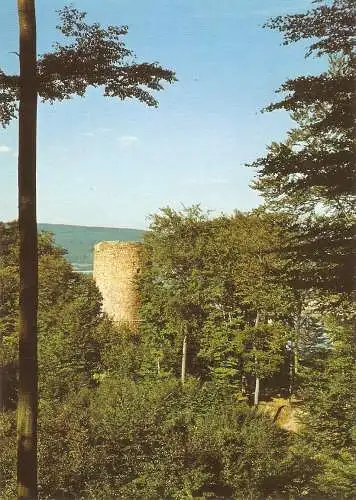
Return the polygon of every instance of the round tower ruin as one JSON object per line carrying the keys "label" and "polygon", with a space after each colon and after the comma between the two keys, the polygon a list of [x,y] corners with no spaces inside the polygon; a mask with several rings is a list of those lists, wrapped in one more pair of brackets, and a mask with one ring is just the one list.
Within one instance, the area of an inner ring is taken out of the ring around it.
{"label": "round tower ruin", "polygon": [[105,241],[97,244],[94,248],[93,277],[103,297],[103,311],[107,313],[115,322],[123,324],[134,330],[138,326],[139,318],[139,299],[136,280],[141,268],[142,243],[135,242]]}

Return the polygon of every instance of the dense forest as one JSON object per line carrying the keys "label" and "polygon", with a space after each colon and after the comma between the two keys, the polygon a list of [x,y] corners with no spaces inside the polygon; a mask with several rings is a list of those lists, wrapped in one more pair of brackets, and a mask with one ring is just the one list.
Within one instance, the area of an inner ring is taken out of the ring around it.
{"label": "dense forest", "polygon": [[[292,240],[289,217],[266,213],[263,209],[211,219],[196,206],[181,212],[165,209],[154,217],[145,242],[145,265],[139,284],[142,299],[140,331],[131,332],[113,325],[100,311],[101,299],[93,280],[75,272],[47,233],[40,234],[39,359],[40,414],[39,443],[39,482],[41,498],[300,498],[353,498],[352,426],[354,422],[352,375],[354,350],[351,325],[351,305],[346,295],[319,289],[301,289],[294,286],[290,271],[296,264],[280,250]],[[2,341],[1,486],[4,498],[15,497],[15,442],[18,231],[16,223],[1,225],[1,321]],[[283,413],[293,421],[291,429],[283,424]]]}
{"label": "dense forest", "polygon": [[[354,281],[352,228],[354,221],[354,124],[353,95],[354,89],[353,0],[317,1],[314,9],[304,14],[273,18],[265,26],[282,32],[285,44],[311,38],[310,54],[328,58],[328,70],[317,76],[299,77],[282,85],[282,99],[265,110],[285,109],[296,123],[283,142],[271,144],[266,154],[251,165],[257,171],[254,184],[266,201],[256,210],[212,217],[197,205],[178,211],[168,207],[153,215],[144,239],[144,264],[137,283],[141,298],[139,327],[134,331],[113,323],[101,310],[101,296],[91,278],[75,272],[49,233],[40,233],[38,249],[39,297],[38,329],[39,395],[39,498],[145,499],[276,499],[280,498],[349,499],[356,497],[354,447],[356,412],[354,312],[351,301]],[[1,334],[0,487],[4,499],[16,498],[16,434],[19,261],[19,230],[17,222],[0,223],[0,330]]]}

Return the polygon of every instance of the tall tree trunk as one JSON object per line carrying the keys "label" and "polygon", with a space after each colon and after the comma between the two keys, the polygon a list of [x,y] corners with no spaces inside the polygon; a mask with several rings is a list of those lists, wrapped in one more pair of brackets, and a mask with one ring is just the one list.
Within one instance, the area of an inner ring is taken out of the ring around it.
{"label": "tall tree trunk", "polygon": [[294,362],[293,364],[294,356],[293,348],[292,346],[292,351],[290,352],[289,367],[289,401],[291,401],[292,396],[294,388]]}
{"label": "tall tree trunk", "polygon": [[[260,383],[260,379],[257,372],[257,360],[255,356],[256,375],[255,382],[254,401],[254,406],[257,406],[259,403],[259,399]],[[257,312],[255,322],[255,327],[257,327],[259,323],[259,319],[260,317],[259,312]]]}
{"label": "tall tree trunk", "polygon": [[255,383],[254,400],[254,406],[257,406],[259,403],[259,395],[260,385],[260,381],[259,377],[256,376]]}
{"label": "tall tree trunk", "polygon": [[36,201],[36,136],[37,104],[36,65],[36,31],[35,4],[34,0],[18,0],[18,10],[20,41],[20,86],[19,131],[18,185],[19,207],[20,262],[20,289],[19,308],[20,312],[19,343],[19,378],[17,424],[17,473],[18,499],[36,499],[38,494],[37,487],[37,328],[38,280]]}
{"label": "tall tree trunk", "polygon": [[185,334],[183,339],[182,352],[181,374],[181,381],[183,385],[185,382],[186,369],[187,351],[187,335]]}
{"label": "tall tree trunk", "polygon": [[300,299],[298,307],[297,318],[295,329],[295,333],[296,333],[295,337],[294,348],[294,374],[296,375],[298,374],[299,366],[298,355],[299,343],[301,334],[302,322],[302,317],[303,303],[302,299]]}

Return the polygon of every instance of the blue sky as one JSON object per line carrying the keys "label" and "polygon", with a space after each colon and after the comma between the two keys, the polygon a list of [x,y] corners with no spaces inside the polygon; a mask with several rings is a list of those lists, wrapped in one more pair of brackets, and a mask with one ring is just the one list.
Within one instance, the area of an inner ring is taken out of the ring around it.
{"label": "blue sky", "polygon": [[[129,26],[126,45],[135,51],[138,61],[157,61],[163,66],[175,71],[179,81],[158,94],[159,108],[153,109],[135,101],[121,101],[102,97],[100,90],[90,90],[84,99],[76,98],[64,103],[39,105],[38,142],[38,220],[45,222],[100,226],[145,228],[148,223],[148,216],[167,205],[177,208],[198,203],[215,213],[231,213],[234,209],[247,210],[259,205],[257,194],[248,187],[254,173],[243,165],[262,155],[270,141],[281,139],[292,123],[287,114],[280,112],[262,114],[258,111],[265,105],[278,98],[273,92],[289,77],[321,71],[324,61],[304,57],[304,44],[282,47],[280,34],[261,28],[268,16],[302,11],[311,6],[311,0],[127,0],[77,0],[71,3],[78,9],[88,11],[88,21]],[[0,221],[17,218],[17,122],[8,128],[0,130]],[[0,67],[8,71],[17,71],[17,58],[12,52],[17,50],[18,38],[15,0],[4,0],[0,7]],[[55,10],[67,4],[64,0],[37,0],[38,53],[46,52],[58,37],[55,28],[57,21]]]}

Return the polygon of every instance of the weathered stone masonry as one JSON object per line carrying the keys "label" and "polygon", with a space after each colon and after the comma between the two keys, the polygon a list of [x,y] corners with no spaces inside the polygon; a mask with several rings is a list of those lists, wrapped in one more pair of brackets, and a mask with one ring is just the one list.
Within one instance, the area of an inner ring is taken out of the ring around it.
{"label": "weathered stone masonry", "polygon": [[125,324],[131,328],[135,328],[139,321],[139,300],[137,288],[135,281],[141,267],[142,243],[134,242],[107,241],[98,243],[94,248],[93,277],[103,297],[103,309],[114,321]]}

